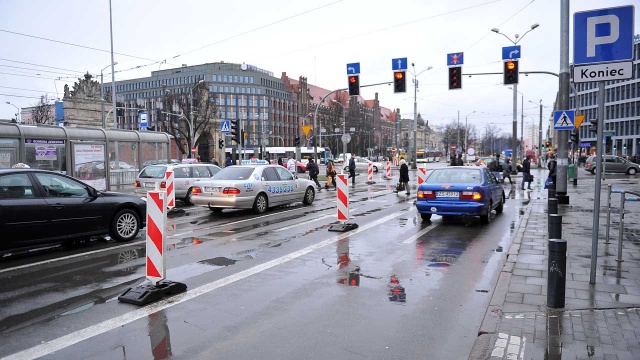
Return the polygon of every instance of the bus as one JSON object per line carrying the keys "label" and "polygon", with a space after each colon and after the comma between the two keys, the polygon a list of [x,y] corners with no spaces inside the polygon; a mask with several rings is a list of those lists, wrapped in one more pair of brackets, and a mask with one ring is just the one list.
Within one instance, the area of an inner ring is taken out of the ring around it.
{"label": "bus", "polygon": [[[296,154],[296,147],[265,147],[265,154],[264,159],[271,160],[276,160],[279,158],[295,158]],[[332,158],[333,156],[329,148],[317,147],[318,160],[323,164],[327,158]],[[314,147],[300,147],[301,158],[300,161],[305,163],[308,159],[313,158]],[[259,157],[260,153],[260,147],[255,148],[247,148],[243,149],[244,158]],[[227,147],[225,150],[225,156],[230,156],[234,148]]]}
{"label": "bus", "polygon": [[442,156],[443,156],[443,152],[440,150],[430,150],[424,149],[426,150],[417,150],[416,153],[416,163],[418,163],[439,162]]}

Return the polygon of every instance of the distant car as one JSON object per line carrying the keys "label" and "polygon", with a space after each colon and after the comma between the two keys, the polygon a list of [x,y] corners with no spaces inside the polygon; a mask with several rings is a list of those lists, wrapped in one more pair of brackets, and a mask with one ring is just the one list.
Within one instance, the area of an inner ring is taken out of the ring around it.
{"label": "distant car", "polygon": [[[297,173],[306,173],[307,169],[307,167],[305,163],[298,161],[296,161],[296,165]],[[290,158],[282,158],[283,167],[287,168],[287,163],[289,159]],[[277,165],[277,159],[272,159],[269,163]]]}
{"label": "distant car", "polygon": [[[383,169],[383,165],[382,164],[378,162],[374,162],[365,158],[359,157],[355,157],[354,159],[356,166],[356,170],[368,171],[368,164],[372,162],[373,171],[378,173],[379,169]],[[348,169],[348,160],[347,162],[343,167],[343,168],[346,172]]]}
{"label": "distant car", "polygon": [[162,190],[167,186],[164,178],[167,170],[173,170],[174,174],[174,184],[175,198],[184,202],[190,205],[189,197],[191,188],[196,180],[200,179],[211,178],[221,170],[221,168],[212,164],[202,163],[196,163],[192,164],[153,165],[144,168],[138,175],[134,184],[135,188],[134,193],[141,197],[146,197],[147,192],[154,189],[157,183]]}
{"label": "distant car", "polygon": [[298,202],[302,202],[305,205],[311,205],[315,198],[315,182],[299,178],[282,166],[269,164],[267,165],[241,165],[224,168],[211,179],[196,181],[191,192],[191,202],[196,205],[206,207],[213,211],[219,211],[225,208],[244,209],[252,209],[259,214],[263,213],[270,207]]}
{"label": "distant car", "polygon": [[[123,161],[119,161],[118,164],[120,169],[134,169],[134,166],[131,165]],[[116,169],[116,162],[114,161],[110,161],[110,169]]]}
{"label": "distant car", "polygon": [[146,225],[146,203],[134,195],[103,191],[99,191],[77,179],[56,172],[34,169],[1,169],[0,174],[0,233],[2,237],[0,244],[0,252],[5,252],[45,245],[63,243],[76,238],[102,235],[107,234],[117,241],[130,241],[136,237],[140,229]]}
{"label": "distant car", "polygon": [[[610,155],[603,156],[604,164],[604,169],[607,173],[611,172],[618,173],[625,173],[630,175],[634,175],[640,171],[640,165],[637,164],[618,156]],[[596,163],[597,157],[595,156],[589,156],[586,161],[586,170],[595,175],[597,165]]]}
{"label": "distant car", "polygon": [[494,210],[498,213],[502,213],[504,208],[505,196],[503,188],[490,170],[485,167],[449,167],[432,170],[424,182],[418,188],[416,206],[423,220],[430,220],[433,214],[448,216],[479,216],[483,223],[489,223],[491,211]]}
{"label": "distant car", "polygon": [[179,164],[181,161],[177,159],[171,159],[171,161],[167,161],[166,159],[162,160],[150,160],[146,161],[143,163],[143,167],[149,166],[149,165],[168,164]]}

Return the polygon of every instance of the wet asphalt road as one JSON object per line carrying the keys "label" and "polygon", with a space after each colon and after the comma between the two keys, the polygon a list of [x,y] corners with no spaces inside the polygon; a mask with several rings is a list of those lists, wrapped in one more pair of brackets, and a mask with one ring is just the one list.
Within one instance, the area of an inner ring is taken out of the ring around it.
{"label": "wet asphalt road", "polygon": [[[506,254],[495,249],[508,249],[518,218],[518,208],[532,193],[505,186],[508,199],[503,215],[493,214],[491,225],[481,225],[477,219],[444,222],[436,215],[430,223],[421,221],[410,196],[392,193],[393,182],[378,177],[375,185],[359,184],[350,196],[350,220],[360,226],[357,230],[342,234],[326,231],[335,219],[335,191],[321,190],[312,206],[296,205],[274,209],[259,217],[248,211],[231,211],[215,214],[204,208],[182,207],[169,220],[176,228],[167,258],[167,279],[187,283],[188,292],[143,308],[117,302],[117,298],[126,288],[144,282],[144,236],[129,244],[99,241],[0,262],[0,358],[11,355],[55,359],[95,358],[102,359],[216,358],[221,359],[423,359],[465,358],[471,350]],[[406,302],[389,298],[397,284],[405,288]],[[348,286],[349,272],[360,270],[360,286]]]}

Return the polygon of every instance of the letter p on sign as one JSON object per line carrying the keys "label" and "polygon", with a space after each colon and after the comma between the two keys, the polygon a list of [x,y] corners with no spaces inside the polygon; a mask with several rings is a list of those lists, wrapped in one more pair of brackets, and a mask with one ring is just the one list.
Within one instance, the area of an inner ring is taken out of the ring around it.
{"label": "letter p on sign", "polygon": [[[606,44],[614,44],[619,38],[619,18],[614,15],[606,15],[587,18],[587,57],[596,57],[596,46]],[[608,27],[608,35],[603,35],[605,31]]]}

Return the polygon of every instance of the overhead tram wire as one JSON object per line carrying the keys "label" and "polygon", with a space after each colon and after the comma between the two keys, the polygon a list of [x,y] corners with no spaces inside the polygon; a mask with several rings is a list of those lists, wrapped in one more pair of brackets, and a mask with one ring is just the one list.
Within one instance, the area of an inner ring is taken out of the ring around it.
{"label": "overhead tram wire", "polygon": [[0,61],[4,61],[34,66],[59,70],[62,70],[77,73],[84,73],[84,71],[82,71],[67,69],[49,66],[20,61],[7,59],[3,58],[0,58]]}
{"label": "overhead tram wire", "polygon": [[25,70],[37,72],[42,72],[46,73],[59,74],[71,76],[76,76],[74,75],[69,73],[65,73],[57,71],[44,70],[38,69],[20,67],[0,64],[0,67],[4,67],[8,68]]}

